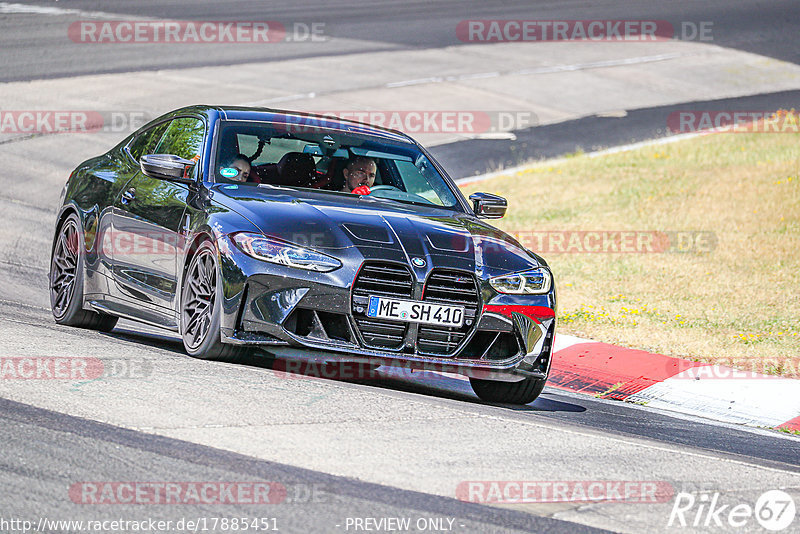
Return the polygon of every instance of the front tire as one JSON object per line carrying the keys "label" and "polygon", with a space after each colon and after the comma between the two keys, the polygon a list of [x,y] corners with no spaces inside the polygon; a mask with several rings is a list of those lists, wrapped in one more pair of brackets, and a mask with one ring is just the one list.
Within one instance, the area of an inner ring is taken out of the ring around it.
{"label": "front tire", "polygon": [[480,399],[489,402],[503,403],[524,405],[533,402],[541,393],[545,385],[546,379],[527,378],[517,382],[508,382],[494,381],[474,378],[470,378],[470,382],[473,390]]}
{"label": "front tire", "polygon": [[50,268],[49,281],[51,308],[56,323],[69,326],[110,332],[115,326],[119,318],[83,309],[84,248],[81,244],[80,219],[73,213],[66,218],[59,228],[55,238]]}
{"label": "front tire", "polygon": [[211,241],[204,241],[198,248],[191,260],[184,281],[181,296],[181,332],[185,349],[189,355],[201,359],[234,362],[242,361],[249,352],[246,348],[222,343],[220,331],[221,313],[220,290],[218,282],[217,253]]}

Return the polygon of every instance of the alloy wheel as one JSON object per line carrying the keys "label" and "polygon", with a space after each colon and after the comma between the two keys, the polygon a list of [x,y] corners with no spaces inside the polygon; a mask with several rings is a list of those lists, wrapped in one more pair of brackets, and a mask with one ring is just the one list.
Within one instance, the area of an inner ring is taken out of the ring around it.
{"label": "alloy wheel", "polygon": [[182,316],[184,328],[183,333],[184,340],[188,348],[195,350],[202,344],[208,335],[214,311],[216,292],[216,270],[213,254],[208,250],[201,250],[192,262],[187,276],[182,309]]}
{"label": "alloy wheel", "polygon": [[52,308],[55,317],[60,319],[66,314],[74,296],[76,275],[78,266],[78,245],[79,233],[74,220],[68,219],[62,227],[54,250],[50,276],[50,287]]}

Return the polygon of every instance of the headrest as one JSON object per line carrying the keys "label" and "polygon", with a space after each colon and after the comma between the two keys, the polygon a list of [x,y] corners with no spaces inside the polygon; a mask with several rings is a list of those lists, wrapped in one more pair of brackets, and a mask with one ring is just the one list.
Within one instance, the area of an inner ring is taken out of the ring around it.
{"label": "headrest", "polygon": [[309,186],[313,181],[316,168],[312,155],[300,152],[289,152],[284,155],[278,163],[277,166],[281,184],[294,186],[305,187]]}

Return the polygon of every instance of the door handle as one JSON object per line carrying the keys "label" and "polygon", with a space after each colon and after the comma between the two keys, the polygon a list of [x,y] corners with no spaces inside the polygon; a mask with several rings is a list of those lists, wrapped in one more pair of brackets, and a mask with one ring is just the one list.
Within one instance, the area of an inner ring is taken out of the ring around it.
{"label": "door handle", "polygon": [[135,199],[135,188],[131,188],[127,190],[121,195],[121,201],[123,204],[127,204]]}

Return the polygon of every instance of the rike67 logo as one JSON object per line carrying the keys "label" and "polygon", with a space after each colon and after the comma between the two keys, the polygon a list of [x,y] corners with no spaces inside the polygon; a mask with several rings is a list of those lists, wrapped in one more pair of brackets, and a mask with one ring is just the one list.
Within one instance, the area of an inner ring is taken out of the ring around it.
{"label": "rike67 logo", "polygon": [[756,500],[755,504],[723,502],[719,492],[695,494],[682,492],[677,494],[667,525],[669,527],[688,527],[694,529],[705,527],[717,527],[727,531],[740,528],[752,529],[756,522],[764,529],[775,532],[783,531],[793,524],[796,513],[796,506],[792,496],[781,490],[771,490],[764,493]]}

